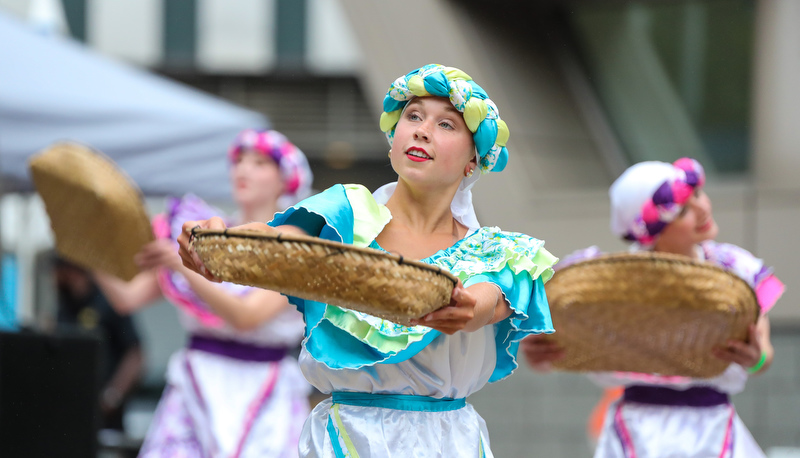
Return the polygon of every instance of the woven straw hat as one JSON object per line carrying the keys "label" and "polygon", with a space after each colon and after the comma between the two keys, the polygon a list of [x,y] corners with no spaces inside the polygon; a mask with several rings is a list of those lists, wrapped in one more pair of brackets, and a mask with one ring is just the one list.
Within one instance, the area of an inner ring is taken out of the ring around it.
{"label": "woven straw hat", "polygon": [[711,264],[676,255],[649,252],[606,255],[574,264],[557,272],[546,287],[556,333],[545,338],[556,340],[565,350],[565,358],[553,363],[554,368],[573,371],[625,371],[706,378],[720,374],[730,364],[712,356],[712,349],[731,339],[746,340],[749,326],[758,318],[758,307],[754,292],[746,282],[737,276]]}
{"label": "woven straw hat", "polygon": [[195,229],[192,246],[208,270],[221,280],[273,290],[289,295],[335,305],[369,314],[402,324],[408,325],[410,319],[418,318],[448,304],[457,278],[441,268],[374,249],[361,248],[308,236],[243,230],[217,230]]}
{"label": "woven straw hat", "polygon": [[62,256],[86,268],[105,271],[125,280],[131,280],[139,271],[132,258],[146,243],[154,239],[148,216],[144,207],[142,196],[135,184],[105,156],[82,145],[71,143],[57,143],[31,158],[29,165],[35,186],[43,200],[55,235],[56,249]]}

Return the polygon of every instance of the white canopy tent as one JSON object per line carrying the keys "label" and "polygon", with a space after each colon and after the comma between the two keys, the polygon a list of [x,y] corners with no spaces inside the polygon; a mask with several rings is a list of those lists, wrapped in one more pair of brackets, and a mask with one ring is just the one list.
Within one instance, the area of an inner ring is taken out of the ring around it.
{"label": "white canopy tent", "polygon": [[22,323],[32,319],[34,296],[34,260],[37,252],[52,246],[52,237],[39,199],[24,192],[33,190],[28,169],[28,159],[56,141],[71,140],[89,145],[110,157],[131,177],[148,196],[179,195],[190,192],[212,201],[230,200],[226,150],[241,129],[269,127],[264,115],[242,108],[170,80],[96,54],[78,42],[58,36],[43,36],[21,21],[0,10],[0,199],[0,234],[4,250],[14,253],[17,265],[17,315]]}
{"label": "white canopy tent", "polygon": [[212,200],[227,199],[230,193],[225,155],[228,146],[238,131],[248,127],[266,127],[268,121],[261,114],[243,109],[222,100],[169,80],[96,54],[79,43],[55,36],[42,36],[20,21],[0,11],[0,151],[0,166],[6,190],[30,190],[27,161],[30,156],[58,140],[73,140],[90,145],[110,157],[149,195],[180,194],[190,191]]}

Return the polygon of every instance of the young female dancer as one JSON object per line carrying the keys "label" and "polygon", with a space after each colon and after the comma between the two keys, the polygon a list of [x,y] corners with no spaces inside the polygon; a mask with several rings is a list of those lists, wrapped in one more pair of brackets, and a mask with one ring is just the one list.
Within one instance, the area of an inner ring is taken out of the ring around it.
{"label": "young female dancer", "polygon": [[[543,242],[529,236],[478,225],[472,204],[470,190],[481,173],[500,171],[506,166],[508,130],[497,109],[482,88],[460,69],[428,64],[397,79],[388,90],[380,123],[391,145],[389,156],[399,180],[371,194],[361,185],[337,185],[277,215],[270,225],[252,223],[244,228],[313,235],[350,244],[386,250],[448,269],[462,280],[453,290],[450,305],[425,316],[409,327],[331,305],[294,298],[289,298],[305,316],[307,330],[299,362],[305,376],[317,389],[333,396],[317,405],[305,425],[300,447],[301,456],[325,457],[492,456],[485,422],[465,399],[488,383],[505,378],[517,367],[515,356],[519,341],[529,333],[553,332],[543,286],[556,260],[543,247]],[[179,240],[185,265],[212,278],[189,248],[192,227],[224,228],[221,219],[187,222]]]}

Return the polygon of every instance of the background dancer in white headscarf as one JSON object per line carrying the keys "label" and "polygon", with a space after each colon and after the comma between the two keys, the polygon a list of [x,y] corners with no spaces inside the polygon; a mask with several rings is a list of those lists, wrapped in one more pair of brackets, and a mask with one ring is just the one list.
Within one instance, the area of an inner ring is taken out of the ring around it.
{"label": "background dancer in white headscarf", "polygon": [[[595,454],[595,458],[670,457],[702,457],[755,458],[765,456],[737,414],[728,396],[743,391],[748,377],[767,370],[772,362],[774,350],[770,340],[769,322],[766,315],[782,294],[784,286],[762,261],[740,247],[714,241],[719,231],[712,214],[711,202],[703,189],[705,178],[703,168],[695,159],[683,158],[672,164],[653,161],[636,164],[624,172],[610,187],[612,231],[632,243],[631,251],[654,251],[677,254],[712,263],[741,277],[755,290],[761,312],[757,324],[751,325],[747,342],[732,340],[725,346],[714,350],[714,356],[731,363],[721,375],[706,379],[617,372],[595,373],[590,376],[603,386],[625,386],[622,397],[608,408]],[[541,368],[549,362],[563,357],[565,351],[552,342],[546,342],[534,336],[523,341],[522,348],[530,365]],[[590,249],[577,257],[600,253]]]}

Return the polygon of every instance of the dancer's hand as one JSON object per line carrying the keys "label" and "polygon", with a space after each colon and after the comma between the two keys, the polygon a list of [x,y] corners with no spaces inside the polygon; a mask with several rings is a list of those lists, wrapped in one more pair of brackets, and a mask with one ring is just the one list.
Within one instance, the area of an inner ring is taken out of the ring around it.
{"label": "dancer's hand", "polygon": [[446,334],[453,334],[458,331],[473,332],[487,325],[498,322],[508,317],[512,311],[500,289],[497,285],[487,282],[477,283],[465,288],[460,280],[452,290],[450,304],[413,321],[412,324],[419,324],[436,329]]}
{"label": "dancer's hand", "polygon": [[195,228],[222,230],[226,229],[226,225],[222,219],[218,217],[212,217],[211,219],[198,221],[189,221],[183,224],[181,233],[177,240],[179,244],[179,254],[183,265],[190,270],[196,272],[211,281],[221,282],[207,270],[197,254],[189,247],[193,237],[191,232]]}
{"label": "dancer's hand", "polygon": [[153,268],[164,267],[173,270],[178,270],[183,267],[181,259],[174,245],[170,240],[164,239],[158,239],[143,246],[139,253],[134,256],[134,261],[141,270],[148,270]]}
{"label": "dancer's hand", "polygon": [[751,324],[748,328],[748,339],[746,343],[738,340],[728,340],[724,346],[712,349],[714,356],[725,361],[736,363],[745,368],[749,368],[755,366],[761,358],[762,350],[755,324]]}
{"label": "dancer's hand", "polygon": [[520,344],[520,349],[523,353],[529,365],[535,370],[542,372],[549,372],[552,368],[552,362],[560,360],[564,358],[565,352],[564,348],[554,341],[548,339],[541,334],[527,336]]}
{"label": "dancer's hand", "polygon": [[452,291],[450,304],[426,315],[417,320],[412,320],[412,324],[417,324],[429,327],[440,331],[446,334],[451,335],[458,331],[464,330],[469,322],[475,317],[475,308],[479,299],[467,289],[463,285],[460,280]]}

